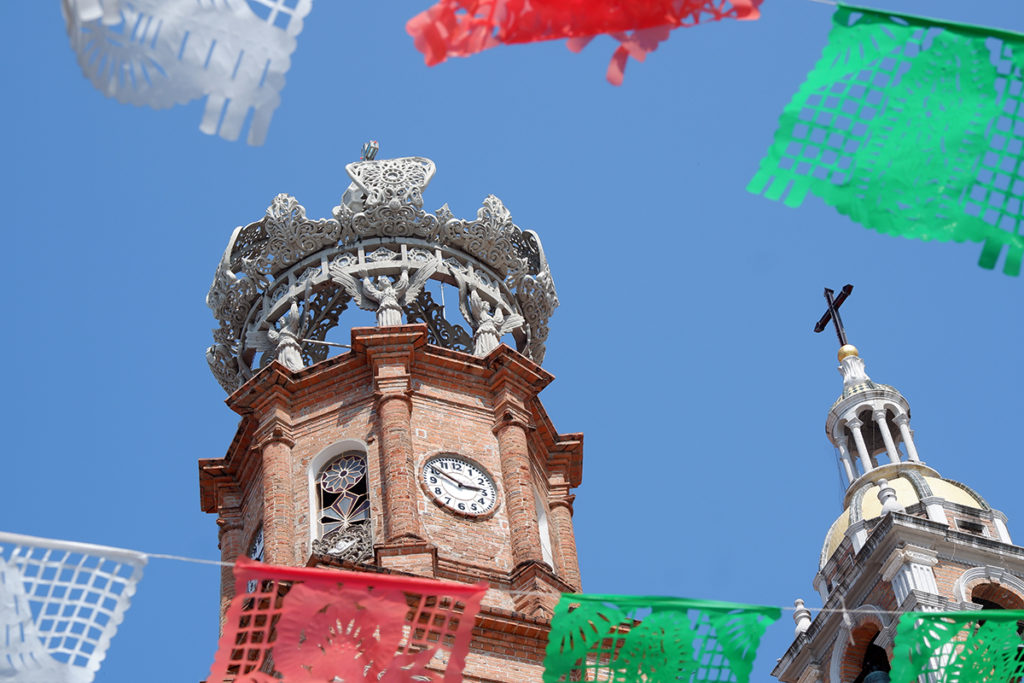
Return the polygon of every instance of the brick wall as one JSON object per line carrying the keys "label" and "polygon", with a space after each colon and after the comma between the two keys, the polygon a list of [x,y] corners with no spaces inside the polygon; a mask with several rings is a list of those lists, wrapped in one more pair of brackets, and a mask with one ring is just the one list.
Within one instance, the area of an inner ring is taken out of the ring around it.
{"label": "brick wall", "polygon": [[[212,513],[228,501],[224,493],[232,485],[237,492],[233,505],[242,530],[229,537],[232,552],[245,552],[256,531],[263,525],[268,561],[303,566],[310,560],[310,538],[316,530],[316,510],[311,509],[310,471],[316,457],[342,440],[365,444],[373,535],[379,564],[393,571],[464,581],[487,580],[491,585],[483,605],[507,612],[502,625],[476,629],[466,672],[467,681],[540,681],[546,638],[544,614],[550,614],[551,599],[513,600],[511,589],[540,590],[554,595],[579,585],[578,566],[571,517],[571,487],[579,484],[582,435],[558,435],[535,395],[552,377],[506,346],[484,359],[426,345],[423,325],[353,330],[354,351],[294,373],[273,362],[230,397],[229,405],[244,417],[238,433],[225,459],[201,461],[201,471],[217,471],[217,479],[201,477],[203,508]],[[497,503],[492,513],[475,518],[457,515],[439,505],[419,485],[424,460],[440,453],[458,454],[486,468],[497,485]],[[534,495],[547,507],[554,567],[542,563]],[[396,519],[415,520],[398,539],[390,536]],[[511,471],[519,481],[511,496],[505,478]],[[395,459],[396,446],[410,451]],[[558,503],[554,513],[548,501]]]}

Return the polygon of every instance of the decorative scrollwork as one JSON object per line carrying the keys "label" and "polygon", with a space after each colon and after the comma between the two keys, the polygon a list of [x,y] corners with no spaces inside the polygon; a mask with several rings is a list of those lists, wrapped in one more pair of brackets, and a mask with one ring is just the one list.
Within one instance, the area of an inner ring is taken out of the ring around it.
{"label": "decorative scrollwork", "polygon": [[424,289],[416,298],[404,307],[408,322],[422,322],[428,325],[428,339],[429,343],[460,351],[473,353],[473,340],[471,336],[462,326],[448,321],[444,315],[444,306],[434,301],[430,292]]}
{"label": "decorative scrollwork", "polygon": [[419,157],[365,161],[347,165],[346,169],[355,184],[365,193],[364,206],[407,203],[417,208],[423,207],[422,192],[430,182],[436,168],[433,161]]}
{"label": "decorative scrollwork", "polygon": [[[343,289],[325,289],[314,293],[306,302],[305,311],[309,321],[304,340],[323,341],[327,333],[337,325],[340,315],[346,310],[349,299]],[[302,343],[302,355],[304,363],[308,366],[324,360],[327,356],[329,347],[322,344]]]}
{"label": "decorative scrollwork", "polygon": [[[216,272],[206,301],[219,322],[207,357],[217,380],[230,393],[252,374],[254,363],[261,365],[273,357],[263,336],[283,333],[282,320],[294,302],[301,311],[300,338],[321,341],[350,303],[378,311],[378,324],[400,324],[403,309],[407,320],[427,322],[433,343],[463,350],[493,348],[493,335],[511,332],[520,351],[538,363],[543,359],[548,320],[559,302],[538,236],[515,225],[507,208],[496,196],[488,195],[473,221],[457,219],[446,205],[431,214],[423,210],[422,194],[434,172],[433,161],[415,158],[365,161],[347,165],[352,183],[330,219],[310,220],[296,199],[284,193],[275,197],[262,220],[234,230]],[[436,304],[421,287],[426,279],[464,285],[460,308],[478,312],[467,317],[473,332],[447,322]],[[327,346],[301,343],[301,364],[312,364],[326,358]]]}
{"label": "decorative scrollwork", "polygon": [[341,560],[356,563],[364,563],[370,561],[373,557],[373,545],[369,521],[354,523],[344,530],[336,530],[326,534],[323,538],[313,541],[312,547],[314,554],[325,555]]}

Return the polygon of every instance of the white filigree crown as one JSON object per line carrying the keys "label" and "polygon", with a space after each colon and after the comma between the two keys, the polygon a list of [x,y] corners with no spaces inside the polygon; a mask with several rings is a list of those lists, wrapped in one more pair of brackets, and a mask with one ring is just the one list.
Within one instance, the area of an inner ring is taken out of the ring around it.
{"label": "white filigree crown", "polygon": [[[489,194],[473,220],[457,219],[445,205],[432,214],[424,210],[422,194],[436,170],[433,161],[419,157],[354,162],[345,167],[352,181],[330,219],[309,219],[296,199],[283,193],[275,197],[262,220],[234,229],[206,299],[219,323],[206,355],[212,371],[226,391],[231,392],[274,357],[295,371],[325,358],[329,347],[321,343],[350,304],[376,312],[378,326],[418,322],[427,323],[429,342],[482,356],[496,348],[502,336],[510,333],[518,350],[539,364],[543,359],[549,318],[559,302],[538,235],[515,226],[500,199]],[[469,328],[450,322],[425,285],[429,279],[458,289],[459,308]]]}

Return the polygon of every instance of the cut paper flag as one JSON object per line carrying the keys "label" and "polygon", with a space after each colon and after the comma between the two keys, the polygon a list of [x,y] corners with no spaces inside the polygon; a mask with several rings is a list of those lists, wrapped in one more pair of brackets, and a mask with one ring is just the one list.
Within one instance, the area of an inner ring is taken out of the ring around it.
{"label": "cut paper flag", "polygon": [[1021,229],[1024,194],[1024,93],[1024,35],[842,6],[834,14],[829,40],[818,63],[782,113],[773,143],[747,190],[796,208],[810,192],[853,220],[879,232],[924,240],[984,242],[979,265],[992,269],[1006,247],[1005,274],[1019,275],[1024,246]]}
{"label": "cut paper flag", "polygon": [[147,561],[143,554],[127,550],[24,536],[0,532],[0,680],[22,683],[88,683],[92,681],[121,622]]}
{"label": "cut paper flag", "polygon": [[544,683],[587,680],[633,683],[670,680],[748,682],[760,640],[767,627],[780,617],[780,608],[675,598],[604,595],[582,595],[564,594],[555,608],[545,662]]}
{"label": "cut paper flag", "polygon": [[162,109],[206,96],[206,106],[200,126],[201,132],[236,141],[251,114],[247,140],[250,145],[261,145],[265,139],[273,112],[277,108],[303,20],[312,8],[312,0],[220,0],[211,3],[192,0],[61,0],[69,38],[83,72],[98,90],[120,102]]}
{"label": "cut paper flag", "polygon": [[234,569],[236,595],[228,607],[225,625],[208,683],[250,683],[326,681],[380,681],[385,683],[414,680],[460,683],[476,614],[488,585],[484,583],[472,585],[396,576],[319,569],[278,567],[240,557]]}
{"label": "cut paper flag", "polygon": [[1017,681],[1024,675],[1024,610],[985,610],[966,612],[927,613],[912,612],[901,615],[894,644],[890,675],[891,683],[916,683],[921,680],[936,683],[971,683],[985,681]]}
{"label": "cut paper flag", "polygon": [[615,85],[621,85],[628,56],[642,62],[667,37],[672,29],[728,18],[758,20],[760,0],[585,0],[439,0],[436,4],[409,20],[406,27],[430,67],[449,58],[467,56],[501,44],[525,43],[569,38],[569,49],[578,52],[596,35],[609,34],[621,43],[608,66],[607,79]]}

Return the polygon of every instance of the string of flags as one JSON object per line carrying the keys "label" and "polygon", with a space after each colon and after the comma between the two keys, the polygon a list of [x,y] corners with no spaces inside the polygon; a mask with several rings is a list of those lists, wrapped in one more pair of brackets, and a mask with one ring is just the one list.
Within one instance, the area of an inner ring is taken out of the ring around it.
{"label": "string of flags", "polygon": [[781,115],[774,141],[747,190],[796,208],[812,193],[856,222],[880,232],[923,240],[983,242],[979,265],[991,269],[1006,248],[1005,274],[1019,275],[1024,251],[1022,202],[1024,198],[1024,35],[840,5],[833,16],[833,24],[824,53]]}
{"label": "string of flags", "polygon": [[221,0],[217,2],[197,2],[193,0],[62,0],[62,9],[70,42],[83,73],[98,91],[120,102],[162,109],[205,97],[206,103],[199,130],[232,141],[237,139],[248,122],[248,144],[263,145],[273,113],[280,103],[280,94],[305,16],[312,10],[312,0]]}
{"label": "string of flags", "polygon": [[127,610],[146,563],[145,554],[129,550],[32,537],[0,532],[0,680],[22,683],[88,683],[92,681]]}
{"label": "string of flags", "polygon": [[[260,683],[323,680],[403,682],[413,680],[453,683],[462,680],[476,616],[489,585],[468,584],[389,574],[272,566],[241,557],[234,566],[235,594],[228,607],[208,683]],[[780,616],[783,608],[668,597],[562,594],[555,606],[544,663],[544,683],[591,680],[633,683],[667,680],[748,682],[763,634]],[[166,557],[122,549],[0,532],[0,679],[20,683],[92,683],[134,595],[148,557]],[[1024,648],[1020,633],[1024,609],[900,614],[891,663],[891,682],[1014,680],[1024,675]]]}
{"label": "string of flags", "polygon": [[439,0],[436,4],[409,20],[406,27],[429,67],[442,62],[449,57],[465,57],[501,44],[527,43],[568,38],[568,48],[577,53],[598,35],[609,35],[620,43],[612,57],[606,77],[613,85],[621,85],[629,56],[641,62],[665,40],[673,29],[729,18],[744,20],[758,20],[760,0],[592,0],[584,5],[577,0],[547,0],[543,2],[527,2],[523,0]]}
{"label": "string of flags", "polygon": [[[979,265],[992,270],[1004,255],[1003,273],[1020,275],[1024,250],[1024,36],[1014,33],[838,4],[823,55],[783,111],[773,140],[747,190],[797,208],[811,193],[859,224],[883,233],[917,239],[982,243]],[[207,102],[199,129],[234,141],[248,124],[248,143],[264,142],[304,20],[312,9],[312,0],[229,0],[202,4],[189,0],[61,0],[70,40],[84,74],[101,92],[122,102],[164,108],[205,96]],[[570,50],[580,50],[597,35],[609,35],[619,41],[607,73],[609,81],[620,84],[629,57],[641,61],[677,28],[726,19],[759,19],[761,0],[600,0],[583,5],[575,0],[440,0],[408,21],[406,28],[429,65],[505,44],[567,39]]]}

